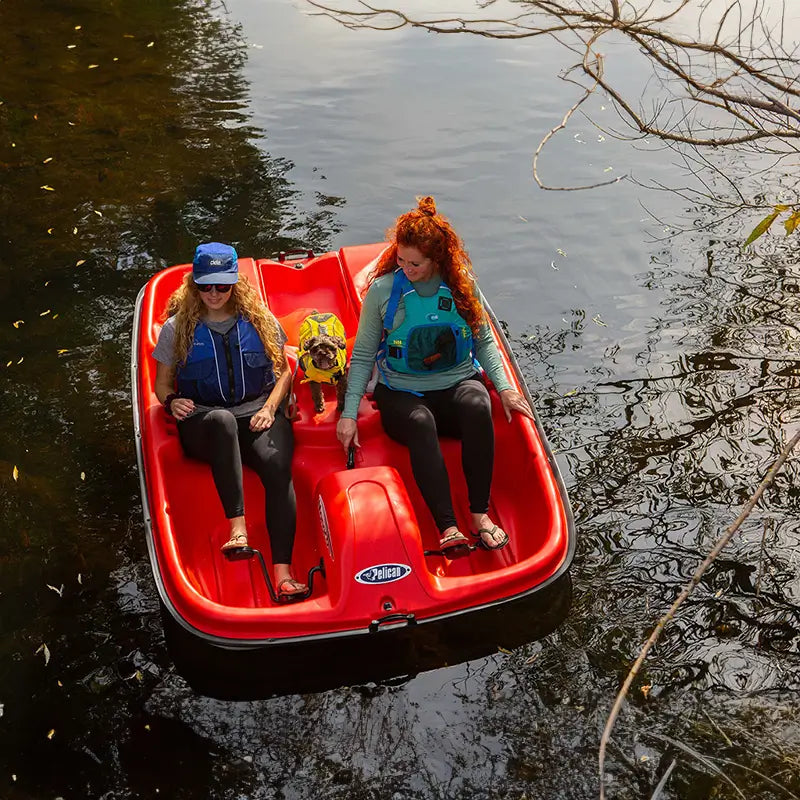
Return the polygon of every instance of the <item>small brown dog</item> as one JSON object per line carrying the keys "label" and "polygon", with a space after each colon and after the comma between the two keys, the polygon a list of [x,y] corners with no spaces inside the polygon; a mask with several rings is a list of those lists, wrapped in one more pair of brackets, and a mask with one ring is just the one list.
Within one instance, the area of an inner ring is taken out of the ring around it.
{"label": "small brown dog", "polygon": [[299,341],[298,362],[305,374],[304,382],[309,382],[315,411],[320,414],[324,409],[324,401],[321,384],[325,383],[336,385],[337,410],[341,412],[344,406],[344,398],[347,384],[346,371],[346,337],[342,323],[334,314],[314,312],[305,318],[299,329]]}

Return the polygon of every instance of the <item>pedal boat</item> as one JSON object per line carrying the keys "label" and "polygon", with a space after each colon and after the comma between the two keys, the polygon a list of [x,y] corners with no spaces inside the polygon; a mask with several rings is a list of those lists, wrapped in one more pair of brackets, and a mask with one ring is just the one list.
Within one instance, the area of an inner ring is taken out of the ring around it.
{"label": "pedal boat", "polygon": [[[293,470],[298,509],[293,569],[312,588],[306,600],[279,604],[270,583],[269,542],[264,522],[263,489],[254,474],[245,468],[245,504],[251,557],[230,561],[219,551],[229,532],[208,466],[183,456],[174,419],[167,415],[154,394],[156,363],[152,357],[167,299],[192,265],[169,266],[151,278],[138,295],[134,315],[131,374],[134,427],[147,546],[166,628],[184,644],[194,642],[221,656],[236,651],[260,651],[333,640],[346,647],[402,629],[407,637],[433,623],[442,623],[538,593],[567,572],[575,549],[574,526],[563,482],[539,421],[516,415],[507,423],[496,391],[490,386],[497,439],[490,515],[510,536],[510,544],[497,552],[475,547],[467,556],[451,559],[439,551],[437,531],[412,477],[407,450],[385,436],[371,395],[362,398],[359,415],[360,448],[351,469],[335,435],[337,417],[334,387],[325,387],[326,410],[315,414],[307,384],[294,380],[297,408]],[[309,251],[282,253],[275,260],[240,258],[240,272],[248,276],[288,335],[290,366],[294,367],[298,328],[311,311],[333,311],[344,324],[350,356],[368,275],[385,243],[348,247],[318,256]],[[460,442],[442,439],[460,529],[469,531],[467,494],[460,463]],[[492,326],[509,378],[534,406],[503,330],[489,308]]]}

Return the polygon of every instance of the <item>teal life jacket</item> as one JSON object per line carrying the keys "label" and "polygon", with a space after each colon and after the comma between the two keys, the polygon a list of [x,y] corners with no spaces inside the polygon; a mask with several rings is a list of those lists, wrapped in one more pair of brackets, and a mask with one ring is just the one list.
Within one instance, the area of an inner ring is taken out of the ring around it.
{"label": "teal life jacket", "polygon": [[[443,281],[434,295],[425,298],[418,294],[402,269],[395,270],[392,288],[384,320],[384,334],[376,356],[377,366],[385,384],[393,389],[386,376],[386,368],[405,374],[427,374],[445,371],[470,360],[474,362],[472,331],[463,317],[458,313],[453,296],[448,286]],[[405,318],[397,327],[393,327],[394,321],[401,298],[404,304]]]}
{"label": "teal life jacket", "polygon": [[230,330],[225,335],[214,332],[202,322],[197,323],[192,344],[184,364],[177,366],[177,388],[180,395],[205,405],[229,407],[258,397],[275,384],[274,364],[267,354],[255,327],[240,316]]}

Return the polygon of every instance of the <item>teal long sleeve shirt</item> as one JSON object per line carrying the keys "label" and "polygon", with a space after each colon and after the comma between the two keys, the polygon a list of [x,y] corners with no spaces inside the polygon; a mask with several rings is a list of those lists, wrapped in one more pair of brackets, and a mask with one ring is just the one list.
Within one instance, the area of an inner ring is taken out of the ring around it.
{"label": "teal long sleeve shirt", "polygon": [[[357,419],[359,405],[373,371],[376,355],[383,335],[384,319],[390,296],[394,277],[392,272],[375,280],[364,297],[356,339],[352,351],[344,409],[342,414],[344,418]],[[392,388],[409,389],[420,392],[446,389],[475,374],[474,364],[469,360],[448,370],[430,374],[414,375],[396,372],[386,368],[386,375]],[[500,354],[488,324],[484,324],[474,340],[475,357],[498,391],[513,388],[504,371]],[[434,296],[442,280],[438,275],[428,280],[411,283],[414,289],[422,297]],[[406,315],[402,298],[396,314],[393,327],[400,325]],[[483,295],[478,291],[479,299],[484,303]],[[379,382],[385,382],[379,374]]]}

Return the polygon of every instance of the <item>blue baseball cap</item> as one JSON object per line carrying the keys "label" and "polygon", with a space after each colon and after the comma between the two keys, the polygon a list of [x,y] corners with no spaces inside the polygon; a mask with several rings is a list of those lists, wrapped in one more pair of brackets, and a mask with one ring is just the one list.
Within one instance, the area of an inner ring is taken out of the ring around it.
{"label": "blue baseball cap", "polygon": [[236,251],[232,246],[223,243],[211,242],[198,245],[193,261],[193,277],[196,284],[234,284],[238,282],[238,259]]}

